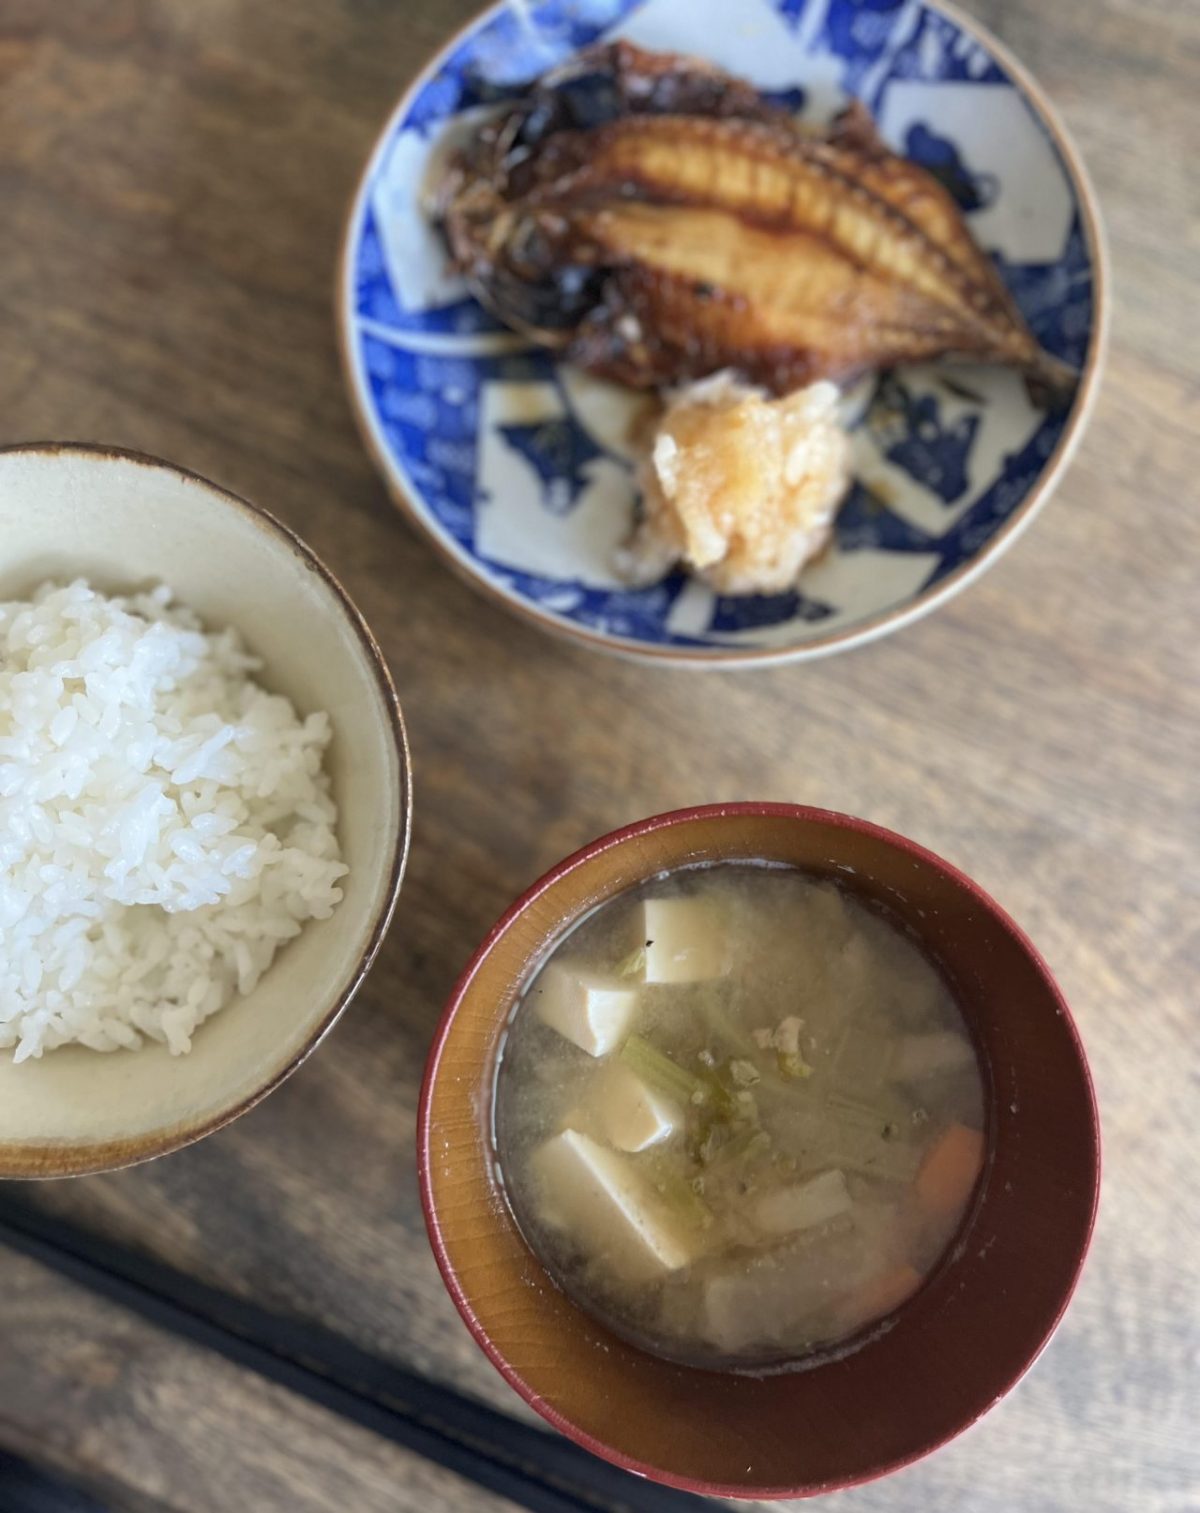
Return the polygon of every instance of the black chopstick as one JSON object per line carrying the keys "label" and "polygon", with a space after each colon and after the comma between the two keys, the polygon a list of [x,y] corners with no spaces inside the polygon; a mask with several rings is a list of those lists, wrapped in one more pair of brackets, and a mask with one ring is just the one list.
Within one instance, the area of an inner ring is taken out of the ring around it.
{"label": "black chopstick", "polygon": [[531,1427],[454,1390],[369,1353],[322,1326],[273,1313],[196,1280],[161,1263],[5,1195],[0,1197],[0,1241],[92,1292],[183,1338],[286,1388],[344,1418],[537,1513],[690,1513],[710,1505],[703,1499],[641,1480],[592,1456],[557,1434]]}

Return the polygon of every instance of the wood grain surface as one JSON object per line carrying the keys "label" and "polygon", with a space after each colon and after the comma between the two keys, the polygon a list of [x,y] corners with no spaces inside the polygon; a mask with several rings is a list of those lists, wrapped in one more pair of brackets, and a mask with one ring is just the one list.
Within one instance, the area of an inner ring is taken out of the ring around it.
{"label": "wood grain surface", "polygon": [[[355,180],[383,117],[422,58],[473,10],[472,0],[69,0],[0,0],[0,442],[48,438],[104,441],[165,455],[243,493],[295,526],[346,583],[386,649],[404,705],[416,763],[413,855],[393,931],[363,992],[319,1054],[256,1112],[192,1150],[127,1173],[37,1188],[22,1197],[265,1306],[328,1326],[370,1349],[518,1414],[525,1412],[471,1342],[441,1287],[424,1239],[413,1168],[414,1108],[425,1045],[453,978],[485,928],[517,891],[574,846],[624,821],[683,804],[731,798],[785,798],[852,811],[912,835],[974,875],[1030,931],[1059,977],[1092,1055],[1106,1137],[1105,1187],[1095,1248],[1071,1314],[1029,1381],[960,1442],[895,1478],[839,1497],[844,1513],[1179,1513],[1200,1507],[1200,1187],[1195,1178],[1200,790],[1197,786],[1200,334],[1195,276],[1200,210],[1194,164],[1200,9],[1163,0],[973,0],[968,7],[1014,48],[1057,102],[1092,171],[1110,234],[1115,314],[1107,375],[1089,433],[1054,502],[994,571],[928,619],[871,648],[798,669],[698,677],[625,665],[556,643],[487,605],[444,571],[396,516],[359,443],[342,390],[331,311],[336,246]],[[403,1507],[416,1473],[392,1451],[107,1310],[25,1262],[0,1252],[0,1274],[19,1300],[0,1311],[0,1444],[105,1484],[115,1506],[157,1509]],[[489,1508],[489,1495],[430,1470],[426,1507]],[[297,1503],[296,1458],[312,1473]]]}
{"label": "wood grain surface", "polygon": [[[6,1446],[67,1474],[112,1507],[150,1513],[166,1508],[198,1513],[229,1513],[232,1509],[286,1508],[291,1513],[322,1513],[331,1509],[353,1509],[357,1513],[441,1513],[462,1507],[460,1478],[259,1378],[250,1375],[60,1281],[34,1262],[11,1256],[5,1260],[6,1322],[0,1365],[0,1422]],[[514,1504],[475,1487],[470,1504],[482,1513],[511,1513]],[[0,1507],[7,1507],[0,1482]]]}

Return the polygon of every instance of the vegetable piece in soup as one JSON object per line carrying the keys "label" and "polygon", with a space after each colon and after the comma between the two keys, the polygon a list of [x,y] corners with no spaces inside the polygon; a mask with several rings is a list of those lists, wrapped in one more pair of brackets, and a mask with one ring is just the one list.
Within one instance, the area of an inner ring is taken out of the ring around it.
{"label": "vegetable piece in soup", "polygon": [[531,1246],[567,1292],[612,1328],[661,1355],[705,1365],[750,1369],[785,1362],[844,1340],[901,1307],[943,1255],[963,1220],[984,1161],[982,1080],[970,1036],[946,981],[905,931],[849,892],[791,868],[723,862],[663,875],[602,905],[564,936],[527,986],[511,1020],[497,1071],[496,1155],[515,1214]]}

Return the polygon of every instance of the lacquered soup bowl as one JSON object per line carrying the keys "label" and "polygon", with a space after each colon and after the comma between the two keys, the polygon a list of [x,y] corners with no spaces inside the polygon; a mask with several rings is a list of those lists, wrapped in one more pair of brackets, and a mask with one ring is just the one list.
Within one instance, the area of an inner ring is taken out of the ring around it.
{"label": "lacquered soup bowl", "polygon": [[[516,1391],[550,1423],[589,1450],[638,1474],[702,1494],[750,1498],[801,1497],[844,1487],[890,1472],[932,1451],[973,1423],[1019,1380],[1043,1348],[1067,1307],[1089,1244],[1099,1187],[1099,1131],[1091,1081],[1072,1017],[1045,963],[1015,923],[968,878],[921,846],[861,819],[786,804],[744,803],[687,810],[648,819],[595,841],[551,870],[510,908],[478,949],[452,993],[431,1049],[421,1100],[418,1145],[422,1191],[431,1243],[448,1289],[477,1342]],[[497,1180],[490,1134],[497,1051],[523,984],[565,930],[595,906],[663,870],[696,863],[750,859],[788,863],[841,882],[906,924],[949,976],[975,1040],[987,1090],[986,1166],[957,1240],[917,1293],[883,1324],[865,1330],[856,1348],[811,1357],[797,1368],[759,1377],[693,1368],[661,1359],[611,1333],[561,1291],[524,1240]]]}

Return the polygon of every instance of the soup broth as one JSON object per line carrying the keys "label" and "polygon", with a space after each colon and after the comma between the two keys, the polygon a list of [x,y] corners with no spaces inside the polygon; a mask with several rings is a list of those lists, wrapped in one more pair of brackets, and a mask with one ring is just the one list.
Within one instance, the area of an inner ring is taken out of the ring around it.
{"label": "soup broth", "polygon": [[982,1166],[983,1084],[967,1028],[944,979],[906,933],[843,889],[790,868],[724,862],[664,875],[599,907],[560,942],[531,980],[512,1017],[498,1067],[495,1111],[496,1163],[527,1241],[566,1291],[618,1331],[662,1355],[706,1365],[765,1367],[838,1342],[899,1307],[937,1262],[958,1228]]}

